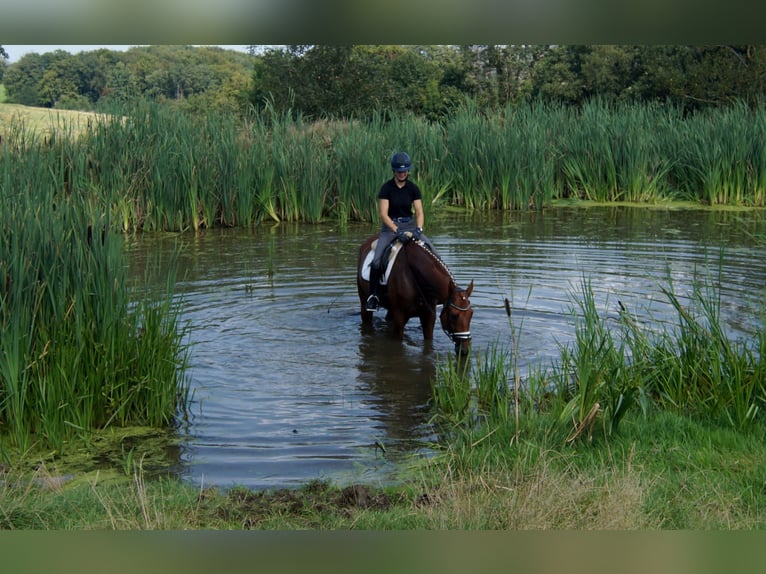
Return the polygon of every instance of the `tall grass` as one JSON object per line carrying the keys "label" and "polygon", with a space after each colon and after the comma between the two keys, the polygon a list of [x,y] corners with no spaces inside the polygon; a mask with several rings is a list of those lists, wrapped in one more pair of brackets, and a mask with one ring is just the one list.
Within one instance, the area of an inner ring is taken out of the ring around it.
{"label": "tall grass", "polygon": [[765,151],[766,121],[763,104],[753,110],[741,102],[728,107],[710,112],[701,112],[686,120],[687,128],[684,132],[679,150],[679,179],[688,194],[708,204],[762,206],[764,202],[763,172]]}
{"label": "tall grass", "polygon": [[648,392],[654,395],[659,405],[677,412],[698,412],[710,417],[721,420],[735,428],[745,428],[762,419],[760,413],[766,398],[766,369],[763,352],[766,348],[766,321],[762,310],[760,327],[751,340],[732,340],[722,328],[718,296],[712,279],[706,278],[705,282],[696,282],[686,305],[674,291],[671,279],[663,291],[678,314],[678,326],[671,336],[664,336],[652,350],[651,357],[661,368],[652,369],[646,376]]}
{"label": "tall grass", "polygon": [[113,425],[173,425],[186,403],[184,331],[171,304],[173,277],[166,293],[151,298],[138,296],[130,289],[123,252],[124,238],[116,233],[110,210],[92,196],[84,155],[78,153],[70,138],[56,138],[40,146],[38,153],[21,154],[5,148],[0,154],[0,308],[0,432],[22,450],[34,442],[61,450],[70,438]]}
{"label": "tall grass", "polygon": [[[548,433],[565,443],[592,439],[594,435],[609,437],[615,435],[626,415],[647,416],[650,412],[665,411],[695,418],[705,424],[720,424],[738,431],[764,427],[763,409],[766,404],[766,313],[760,309],[761,324],[751,337],[734,339],[723,327],[715,278],[702,273],[696,279],[688,296],[677,293],[671,279],[660,289],[677,315],[677,324],[649,325],[641,323],[617,301],[618,320],[598,308],[589,280],[583,279],[578,293],[571,292],[574,340],[561,346],[559,358],[548,366],[531,366],[517,398],[512,391],[517,379],[513,376],[516,358],[494,345],[478,365],[460,372],[450,360],[438,371],[434,383],[435,420],[448,421],[451,435],[463,433],[475,438],[498,432],[507,435],[529,432],[546,420]],[[520,410],[516,418],[508,416],[514,407]]]}
{"label": "tall grass", "polygon": [[342,223],[354,220],[369,221],[377,221],[377,203],[374,198],[388,172],[385,168],[390,158],[389,152],[391,144],[386,141],[384,128],[385,118],[380,114],[376,114],[365,124],[355,121],[338,126],[333,135],[333,152],[331,162],[332,184],[335,190],[333,203],[326,207],[336,214],[337,219]]}
{"label": "tall grass", "polygon": [[264,220],[322,222],[329,218],[340,222],[377,220],[375,195],[382,181],[391,175],[388,160],[393,152],[406,149],[414,159],[413,176],[423,190],[425,203],[431,211],[451,205],[473,210],[542,208],[555,199],[573,198],[605,202],[622,201],[648,203],[684,198],[717,205],[763,206],[766,183],[766,107],[738,104],[685,117],[672,106],[610,104],[594,99],[578,110],[552,104],[535,103],[489,111],[467,103],[436,124],[413,115],[393,116],[381,113],[364,120],[307,122],[302,116],[266,108],[243,118],[216,114],[193,116],[156,105],[144,104],[114,110],[110,116],[77,129],[77,137],[63,129],[39,137],[20,123],[6,128],[2,148],[33,156],[42,173],[56,174],[57,184],[111,208],[115,228],[125,231],[181,230],[257,224]]}

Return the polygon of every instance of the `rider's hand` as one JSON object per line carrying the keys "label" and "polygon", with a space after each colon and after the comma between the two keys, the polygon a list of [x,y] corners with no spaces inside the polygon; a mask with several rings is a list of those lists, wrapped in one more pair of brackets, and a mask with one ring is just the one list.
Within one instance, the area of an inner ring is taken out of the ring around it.
{"label": "rider's hand", "polygon": [[416,228],[413,235],[415,239],[420,240],[421,236],[423,232],[423,228],[421,227],[416,227]]}
{"label": "rider's hand", "polygon": [[398,228],[397,228],[395,237],[398,240],[402,243],[405,243],[409,241],[410,237],[402,230]]}

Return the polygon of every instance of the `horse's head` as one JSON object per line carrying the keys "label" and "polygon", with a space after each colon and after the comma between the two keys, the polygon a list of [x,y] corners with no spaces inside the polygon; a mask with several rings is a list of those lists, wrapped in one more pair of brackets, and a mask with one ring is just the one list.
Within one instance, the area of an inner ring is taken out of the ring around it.
{"label": "horse's head", "polygon": [[469,354],[470,348],[471,335],[470,324],[473,312],[469,297],[473,288],[473,280],[466,289],[460,289],[454,283],[450,283],[449,295],[440,315],[441,326],[445,332],[455,344],[455,352],[459,355]]}

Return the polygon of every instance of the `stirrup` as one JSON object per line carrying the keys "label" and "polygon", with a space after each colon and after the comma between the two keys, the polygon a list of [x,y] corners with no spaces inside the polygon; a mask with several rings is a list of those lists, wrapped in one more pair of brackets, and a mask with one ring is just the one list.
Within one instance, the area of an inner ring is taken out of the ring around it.
{"label": "stirrup", "polygon": [[366,307],[365,307],[367,311],[377,311],[379,307],[379,299],[375,294],[371,294],[368,298],[366,302]]}

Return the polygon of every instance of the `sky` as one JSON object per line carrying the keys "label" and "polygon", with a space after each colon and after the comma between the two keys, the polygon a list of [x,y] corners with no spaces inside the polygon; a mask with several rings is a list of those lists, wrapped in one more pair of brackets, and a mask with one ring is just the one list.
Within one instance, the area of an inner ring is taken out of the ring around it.
{"label": "sky", "polygon": [[[42,54],[60,49],[68,52],[74,54],[84,51],[89,51],[104,48],[115,51],[124,51],[136,45],[5,45],[4,43],[3,48],[9,56],[8,62],[11,63],[17,62],[24,54],[33,53]],[[240,45],[224,45],[223,48],[246,51],[248,46]]]}

